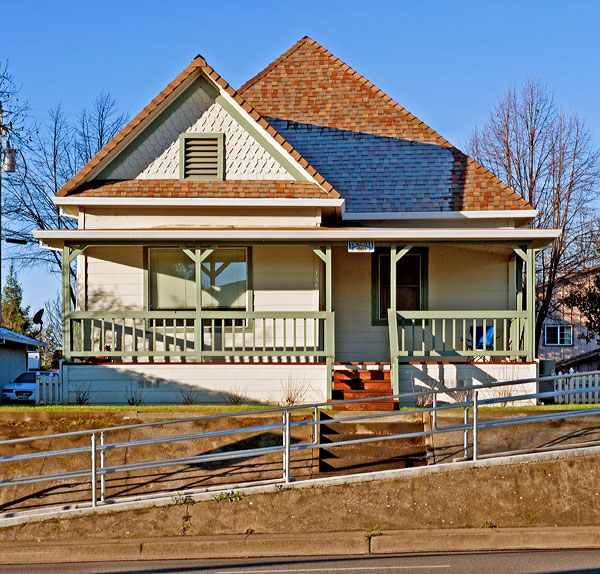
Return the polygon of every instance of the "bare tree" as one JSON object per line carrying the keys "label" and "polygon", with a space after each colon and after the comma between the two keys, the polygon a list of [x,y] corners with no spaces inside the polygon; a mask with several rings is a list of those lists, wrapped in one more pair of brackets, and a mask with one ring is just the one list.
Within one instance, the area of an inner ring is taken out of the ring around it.
{"label": "bare tree", "polygon": [[[84,109],[75,122],[69,121],[60,104],[50,110],[47,123],[29,130],[30,135],[20,148],[20,156],[15,173],[6,178],[3,192],[4,198],[3,212],[8,222],[7,233],[14,238],[23,241],[24,245],[15,246],[11,251],[12,259],[22,266],[42,266],[55,273],[61,273],[62,263],[60,254],[54,251],[39,249],[30,232],[35,229],[72,229],[77,227],[77,221],[64,215],[52,202],[52,198],[69,179],[79,171],[124,124],[126,119],[124,115],[117,113],[115,101],[105,93],[97,97],[90,110]],[[71,287],[71,301],[75,303],[75,292]],[[72,284],[75,279],[75,270],[71,269]]]}
{"label": "bare tree", "polygon": [[538,212],[532,226],[539,228],[561,228],[562,232],[551,248],[538,254],[536,261],[537,273],[537,294],[536,347],[539,343],[543,322],[553,309],[553,294],[561,276],[594,264],[600,243],[599,224],[593,203],[598,197],[598,184],[600,173],[600,152],[592,143],[590,133],[582,119],[565,113],[555,102],[553,95],[539,79],[527,79],[519,90],[511,89],[491,110],[490,117],[481,129],[475,129],[466,147],[469,154],[530,203]]}

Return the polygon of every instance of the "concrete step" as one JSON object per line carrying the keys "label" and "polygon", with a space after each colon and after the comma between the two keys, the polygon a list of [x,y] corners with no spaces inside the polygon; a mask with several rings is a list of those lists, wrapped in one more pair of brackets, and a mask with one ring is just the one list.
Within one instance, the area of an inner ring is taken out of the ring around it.
{"label": "concrete step", "polygon": [[[368,443],[360,443],[349,445],[342,447],[333,447],[337,449],[342,449],[356,450],[360,448],[372,450],[374,452],[378,452],[382,450],[390,450],[394,451],[405,448],[423,448],[423,437],[412,437],[393,439],[382,437],[381,442],[377,441],[373,441]],[[321,442],[322,448],[327,448],[328,444],[333,443],[350,441],[364,438],[373,439],[377,437],[371,435],[343,434],[337,434],[335,435],[321,436]]]}

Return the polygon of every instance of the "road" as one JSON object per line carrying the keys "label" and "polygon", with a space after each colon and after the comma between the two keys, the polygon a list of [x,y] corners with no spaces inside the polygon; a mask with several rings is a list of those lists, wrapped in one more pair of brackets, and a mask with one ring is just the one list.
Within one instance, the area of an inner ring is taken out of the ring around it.
{"label": "road", "polygon": [[193,574],[198,573],[221,574],[305,574],[319,573],[330,574],[358,574],[372,572],[376,574],[397,574],[405,572],[427,573],[494,574],[572,573],[585,574],[600,572],[600,550],[559,550],[555,551],[541,551],[400,555],[360,557],[316,557],[208,560],[167,560],[163,561],[66,564],[44,565],[0,566],[0,573],[67,574],[106,574],[110,573],[131,574]]}

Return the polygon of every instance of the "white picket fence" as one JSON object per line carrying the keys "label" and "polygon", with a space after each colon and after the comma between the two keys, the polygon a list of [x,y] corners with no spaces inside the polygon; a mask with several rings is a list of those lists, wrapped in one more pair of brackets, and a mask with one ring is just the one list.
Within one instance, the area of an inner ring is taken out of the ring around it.
{"label": "white picket fence", "polygon": [[566,391],[568,390],[581,391],[573,394],[563,395],[559,395],[555,397],[555,402],[559,404],[596,404],[600,403],[600,391],[585,391],[586,388],[600,387],[600,371],[591,373],[585,373],[579,376],[571,374],[563,378],[557,378],[554,382],[554,387],[555,391]]}
{"label": "white picket fence", "polygon": [[42,373],[38,372],[36,375],[36,391],[35,396],[37,405],[54,405],[62,403],[62,389],[61,387],[59,373],[55,372],[49,373]]}

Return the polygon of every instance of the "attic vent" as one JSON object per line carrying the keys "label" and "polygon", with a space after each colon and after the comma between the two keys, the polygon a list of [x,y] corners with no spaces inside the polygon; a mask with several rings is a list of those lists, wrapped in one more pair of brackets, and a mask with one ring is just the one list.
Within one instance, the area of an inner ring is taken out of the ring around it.
{"label": "attic vent", "polygon": [[180,178],[183,180],[223,180],[223,134],[182,134],[180,137]]}

